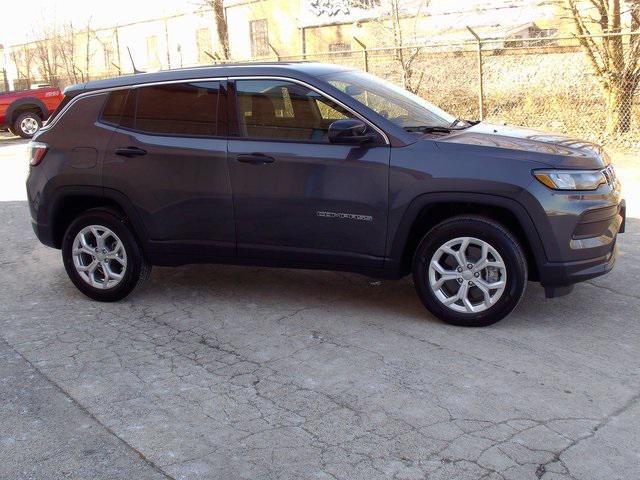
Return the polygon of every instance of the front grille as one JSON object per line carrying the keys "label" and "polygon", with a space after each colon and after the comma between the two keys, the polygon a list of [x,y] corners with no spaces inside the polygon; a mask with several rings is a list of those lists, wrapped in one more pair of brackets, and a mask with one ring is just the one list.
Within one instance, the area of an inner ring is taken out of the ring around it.
{"label": "front grille", "polygon": [[582,239],[586,238],[597,237],[604,234],[611,225],[615,222],[618,215],[620,215],[620,205],[619,205],[586,211],[581,217],[578,224],[575,229],[573,235],[573,239]]}

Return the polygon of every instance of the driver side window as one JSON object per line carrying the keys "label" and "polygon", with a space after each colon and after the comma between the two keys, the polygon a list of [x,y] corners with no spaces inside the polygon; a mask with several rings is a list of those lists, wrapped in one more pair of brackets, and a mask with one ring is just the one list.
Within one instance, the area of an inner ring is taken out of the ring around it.
{"label": "driver side window", "polygon": [[355,117],[344,108],[313,90],[296,83],[279,80],[236,80],[236,86],[239,132],[242,137],[248,138],[328,143],[328,127],[336,120]]}

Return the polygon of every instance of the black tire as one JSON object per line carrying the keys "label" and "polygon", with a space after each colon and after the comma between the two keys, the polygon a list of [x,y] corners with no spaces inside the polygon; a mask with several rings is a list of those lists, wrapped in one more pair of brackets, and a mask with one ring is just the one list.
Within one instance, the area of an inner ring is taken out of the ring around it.
{"label": "black tire", "polygon": [[7,128],[8,132],[15,136],[18,136],[18,134],[14,129],[12,125],[9,125]]}
{"label": "black tire", "polygon": [[[13,124],[13,129],[12,133],[16,134],[23,138],[28,139],[32,138],[35,133],[42,127],[42,120],[40,116],[36,113],[28,111],[21,114],[17,117]],[[37,129],[33,132],[29,131],[25,131],[22,127],[24,120],[30,120],[37,123]]]}
{"label": "black tire", "polygon": [[[83,213],[72,222],[65,233],[62,244],[62,255],[65,268],[70,279],[79,290],[87,296],[95,300],[106,302],[112,302],[120,300],[129,295],[132,291],[141,286],[151,273],[151,265],[145,258],[142,250],[137,240],[123,218],[115,212],[107,209],[92,209]],[[82,229],[91,225],[98,225],[110,229],[121,241],[125,251],[127,260],[122,279],[117,285],[106,289],[97,288],[91,285],[81,277],[74,264],[72,250],[75,237]]]}
{"label": "black tire", "polygon": [[[468,327],[483,327],[496,323],[513,311],[522,298],[526,287],[528,276],[526,257],[520,244],[513,234],[500,224],[488,218],[479,216],[460,216],[446,220],[432,228],[423,238],[415,253],[413,263],[413,275],[416,290],[424,306],[434,315],[449,324]],[[506,285],[501,297],[492,306],[481,312],[458,312],[448,307],[437,298],[429,283],[429,265],[436,251],[447,242],[460,237],[474,237],[491,245],[503,259],[507,276]]]}

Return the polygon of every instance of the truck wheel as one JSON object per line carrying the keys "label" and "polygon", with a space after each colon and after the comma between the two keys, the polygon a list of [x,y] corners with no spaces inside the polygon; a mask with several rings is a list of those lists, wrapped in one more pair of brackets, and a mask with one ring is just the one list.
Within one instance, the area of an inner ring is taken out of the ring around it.
{"label": "truck wheel", "polygon": [[414,282],[419,297],[428,310],[443,321],[457,326],[476,327],[488,326],[501,320],[515,308],[523,296],[528,277],[526,257],[521,246],[515,237],[501,225],[488,218],[472,216],[462,216],[449,219],[432,228],[423,238],[416,251],[413,263]]}
{"label": "truck wheel", "polygon": [[13,125],[13,132],[23,138],[30,139],[42,126],[42,120],[35,112],[24,112],[18,116]]}
{"label": "truck wheel", "polygon": [[92,209],[82,214],[71,223],[64,236],[62,246],[62,255],[65,268],[70,279],[81,292],[95,300],[109,302],[121,300],[142,284],[150,276],[151,266],[145,258],[142,250],[134,235],[123,220],[112,211],[104,209]]}

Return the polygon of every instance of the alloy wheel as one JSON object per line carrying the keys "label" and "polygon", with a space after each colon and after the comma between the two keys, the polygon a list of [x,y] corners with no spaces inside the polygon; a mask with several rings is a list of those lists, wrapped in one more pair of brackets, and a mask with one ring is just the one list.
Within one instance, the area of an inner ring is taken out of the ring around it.
{"label": "alloy wheel", "polygon": [[73,264],[78,274],[87,284],[99,289],[109,289],[118,285],[125,276],[127,265],[127,255],[123,244],[119,237],[111,230],[103,226],[97,225],[89,225],[80,230],[74,238],[72,249]]}
{"label": "alloy wheel", "polygon": [[477,313],[487,310],[497,303],[504,293],[507,280],[507,271],[504,261],[495,248],[485,241],[471,237],[458,237],[447,242],[438,248],[430,260],[428,271],[428,281],[431,289],[436,298],[449,309],[463,313]]}

